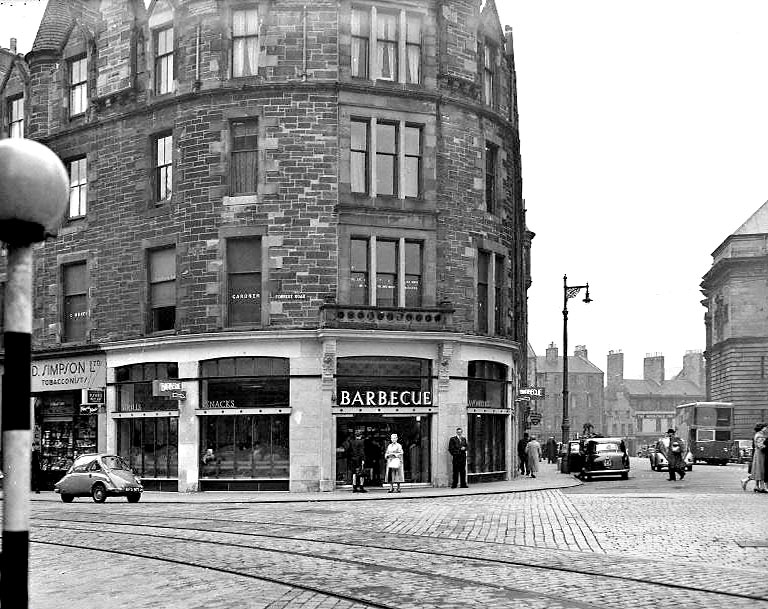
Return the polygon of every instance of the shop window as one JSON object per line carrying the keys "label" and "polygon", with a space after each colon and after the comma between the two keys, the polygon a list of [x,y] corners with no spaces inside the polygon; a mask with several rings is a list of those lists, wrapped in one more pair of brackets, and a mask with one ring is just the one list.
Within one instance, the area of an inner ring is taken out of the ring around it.
{"label": "shop window", "polygon": [[[392,196],[402,198],[418,198],[422,195],[423,147],[422,125],[411,124],[403,121],[386,121],[373,118],[351,118],[350,158],[350,188],[352,192],[367,194],[372,197],[381,196]],[[369,159],[369,150],[373,150],[373,160]]]}
{"label": "shop window", "polygon": [[168,27],[154,31],[155,59],[154,69],[155,85],[155,93],[160,94],[171,93],[173,89],[174,67],[174,31],[173,27]]}
{"label": "shop window", "polygon": [[[404,11],[384,11],[369,7],[353,7],[351,19],[351,75],[355,78],[367,78],[394,82],[418,84],[421,80],[422,30],[422,16]],[[405,57],[405,66],[400,65],[400,57]],[[371,43],[374,50],[370,52]]]}
{"label": "shop window", "polygon": [[149,251],[149,288],[150,332],[174,330],[176,321],[176,252],[175,248],[162,249]]}
{"label": "shop window", "polygon": [[285,358],[255,357],[211,359],[201,362],[201,372],[203,397],[202,404],[204,409],[271,407],[290,407],[290,395],[289,360]]}
{"label": "shop window", "polygon": [[69,161],[68,165],[69,171],[69,219],[85,216],[87,211],[87,160],[85,156],[80,158]]}
{"label": "shop window", "polygon": [[468,391],[469,407],[488,408],[497,408],[502,409],[507,407],[506,390],[507,366],[496,362],[478,360],[468,362]]}
{"label": "shop window", "polygon": [[178,417],[153,417],[151,418],[126,418],[118,420],[117,441],[118,453],[141,478],[178,478]]}
{"label": "shop window", "polygon": [[157,204],[167,201],[171,198],[173,190],[173,138],[171,133],[164,133],[154,137],[153,154],[154,199]]}
{"label": "shop window", "polygon": [[15,137],[20,138],[24,137],[24,96],[18,96],[8,100],[7,106],[8,124],[8,136],[12,138]]}
{"label": "shop window", "polygon": [[254,324],[259,324],[261,320],[262,290],[262,276],[261,237],[256,237],[227,239],[227,263],[228,321],[229,325]]}
{"label": "shop window", "polygon": [[178,365],[173,362],[162,362],[158,363],[143,363],[115,368],[115,379],[117,391],[117,412],[161,411],[178,409],[178,401],[163,396],[153,397],[153,381],[178,379]]}
{"label": "shop window", "polygon": [[200,469],[200,477],[204,479],[236,479],[240,478],[273,479],[284,479],[289,477],[289,415],[263,414],[257,415],[243,414],[241,415],[219,415],[202,417],[200,426],[201,432],[200,444],[202,449]]}
{"label": "shop window", "polygon": [[467,436],[470,449],[467,455],[467,474],[494,474],[502,480],[506,469],[505,457],[506,453],[506,415],[486,414],[468,414]]}
{"label": "shop window", "polygon": [[73,264],[66,265],[62,268],[63,315],[62,342],[85,341],[86,335],[88,312],[87,293],[88,289],[87,282],[87,267],[85,261]]}
{"label": "shop window", "polygon": [[497,205],[497,167],[498,147],[490,142],[486,142],[485,149],[485,205],[487,213],[495,213]]}
{"label": "shop window", "polygon": [[80,390],[74,391],[53,392],[40,394],[35,398],[35,434],[40,436],[40,467],[45,487],[52,488],[52,484],[62,477],[78,455],[97,452],[97,414],[80,414],[79,408],[80,400]]}
{"label": "shop window", "polygon": [[233,77],[241,77],[258,75],[259,47],[259,22],[257,9],[251,8],[244,10],[234,10],[232,14],[232,38],[233,50],[232,73]]}
{"label": "shop window", "polygon": [[[399,239],[380,239],[373,237],[352,237],[350,241],[350,296],[351,304],[357,304],[388,307],[420,307],[422,302],[423,252],[422,242]],[[370,251],[375,251],[376,267],[372,268]],[[372,294],[369,288],[371,280],[376,288]]]}
{"label": "shop window", "polygon": [[257,193],[258,161],[258,123],[255,119],[233,121],[230,125],[231,131],[230,182],[231,186],[230,191],[232,195],[253,194]]}
{"label": "shop window", "polygon": [[83,56],[69,61],[69,100],[70,104],[69,113],[70,117],[74,117],[86,112],[88,104],[87,83],[87,57]]}

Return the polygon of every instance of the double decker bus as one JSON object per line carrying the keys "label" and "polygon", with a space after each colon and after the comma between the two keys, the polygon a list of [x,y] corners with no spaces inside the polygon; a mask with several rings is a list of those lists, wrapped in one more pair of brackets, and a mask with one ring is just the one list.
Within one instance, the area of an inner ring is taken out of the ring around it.
{"label": "double decker bus", "polygon": [[728,464],[731,444],[733,437],[734,407],[732,403],[718,402],[695,402],[677,406],[676,419],[677,435],[685,441],[695,461],[724,465]]}

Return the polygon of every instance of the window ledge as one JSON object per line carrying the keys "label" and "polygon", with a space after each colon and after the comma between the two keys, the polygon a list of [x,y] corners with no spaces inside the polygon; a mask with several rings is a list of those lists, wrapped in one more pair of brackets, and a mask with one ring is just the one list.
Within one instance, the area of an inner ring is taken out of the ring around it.
{"label": "window ledge", "polygon": [[247,194],[236,194],[225,196],[223,198],[223,205],[240,205],[255,204],[259,202],[259,195],[256,193],[249,193]]}
{"label": "window ledge", "polygon": [[174,329],[170,330],[164,330],[160,331],[148,332],[145,334],[148,336],[154,337],[165,336],[171,336],[177,334],[178,330],[177,329]]}

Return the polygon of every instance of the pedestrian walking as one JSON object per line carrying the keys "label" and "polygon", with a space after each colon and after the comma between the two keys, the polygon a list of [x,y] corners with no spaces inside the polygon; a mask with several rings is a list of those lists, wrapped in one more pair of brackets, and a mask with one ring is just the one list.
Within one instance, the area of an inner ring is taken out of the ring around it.
{"label": "pedestrian walking", "polygon": [[676,481],[676,474],[679,474],[680,480],[684,480],[686,467],[684,458],[685,448],[683,441],[676,435],[676,431],[671,428],[667,430],[667,442],[664,442],[667,452],[666,456],[668,464],[669,481]]}
{"label": "pedestrian walking", "polygon": [[391,442],[387,447],[385,452],[386,468],[385,481],[390,484],[389,494],[395,492],[400,493],[400,484],[404,481],[403,448],[398,442],[398,435],[393,433],[391,436]]}
{"label": "pedestrian walking", "polygon": [[40,452],[38,448],[33,448],[31,455],[31,490],[38,494],[40,493],[41,485],[42,487],[41,480],[42,475],[41,473]]}
{"label": "pedestrian walking", "polygon": [[518,442],[517,447],[519,466],[520,473],[527,476],[529,472],[527,464],[527,460],[526,447],[529,441],[529,435],[526,431]]}
{"label": "pedestrian walking", "polygon": [[554,436],[550,436],[546,444],[546,455],[549,464],[556,463],[557,459],[557,443]]}
{"label": "pedestrian walking", "polygon": [[530,477],[534,478],[536,477],[535,473],[539,471],[539,462],[541,458],[541,445],[534,436],[532,436],[526,446],[527,467],[529,471]]}
{"label": "pedestrian walking", "polygon": [[467,452],[468,446],[467,440],[462,434],[462,428],[456,428],[456,435],[450,438],[448,450],[452,457],[452,481],[451,488],[456,488],[458,483],[463,488],[467,488],[466,475]]}
{"label": "pedestrian walking", "polygon": [[746,491],[749,482],[754,480],[752,473],[752,464],[754,459],[755,449],[755,439],[754,435],[763,429],[764,429],[765,423],[757,423],[754,428],[754,432],[751,444],[752,450],[751,457],[747,463],[747,476],[741,480],[741,486],[743,491]]}
{"label": "pedestrian walking", "polygon": [[[765,423],[760,423],[755,426],[754,445],[751,474],[755,482],[755,487],[754,492],[759,493],[768,493],[768,488],[766,488],[768,480],[768,468],[766,462],[766,458],[768,455],[768,436]],[[746,488],[745,483],[742,488]]]}
{"label": "pedestrian walking", "polygon": [[357,430],[353,438],[349,443],[347,450],[348,467],[352,474],[352,493],[367,493],[364,487],[365,479],[365,460],[364,443],[362,431]]}

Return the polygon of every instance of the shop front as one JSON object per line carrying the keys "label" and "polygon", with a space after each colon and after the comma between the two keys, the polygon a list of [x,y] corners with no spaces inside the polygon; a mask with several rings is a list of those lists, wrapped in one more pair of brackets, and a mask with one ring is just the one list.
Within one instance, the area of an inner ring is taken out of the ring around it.
{"label": "shop front", "polygon": [[117,392],[116,410],[113,414],[117,435],[117,451],[140,477],[147,490],[177,491],[178,487],[178,422],[179,412],[178,399],[157,391],[157,382],[167,382],[178,378],[178,367],[176,362],[154,362],[129,365],[115,368],[115,381]]}
{"label": "shop front", "polygon": [[467,438],[470,448],[467,458],[467,473],[470,480],[482,481],[505,480],[507,471],[507,448],[506,439],[509,432],[510,416],[507,399],[507,366],[496,362],[480,360],[468,362]]}
{"label": "shop front", "polygon": [[106,377],[105,357],[100,353],[86,356],[34,360],[31,367],[31,391],[34,402],[33,467],[33,484],[40,490],[51,490],[53,486],[66,472],[76,457],[82,454],[97,452],[104,444],[105,415],[104,404]]}
{"label": "shop front", "polygon": [[290,380],[288,358],[268,357],[230,357],[200,361],[201,407],[197,412],[200,422],[200,490],[289,490],[289,456]]}
{"label": "shop front", "polygon": [[435,411],[432,392],[431,360],[418,358],[357,356],[338,358],[336,373],[336,398],[333,410],[336,424],[336,485],[352,484],[352,475],[359,467],[360,455],[364,461],[363,472],[366,486],[379,486],[384,483],[385,473],[384,453],[393,433],[398,435],[398,442],[403,446],[405,483],[431,483],[432,416]]}

